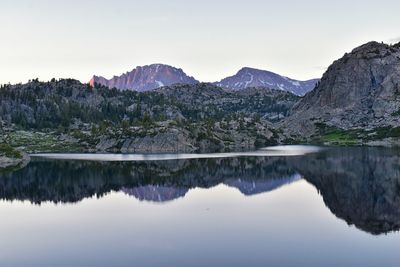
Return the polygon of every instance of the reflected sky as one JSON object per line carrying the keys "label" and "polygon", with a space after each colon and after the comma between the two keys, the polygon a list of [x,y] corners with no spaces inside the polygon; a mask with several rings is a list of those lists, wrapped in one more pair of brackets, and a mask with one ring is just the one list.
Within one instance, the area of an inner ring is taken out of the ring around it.
{"label": "reflected sky", "polygon": [[56,159],[81,160],[90,161],[120,162],[135,161],[153,161],[174,160],[197,159],[210,159],[244,157],[275,157],[294,156],[307,155],[307,154],[320,152],[323,148],[322,147],[303,145],[291,145],[287,146],[281,146],[267,147],[256,151],[242,152],[211,153],[190,153],[170,154],[166,153],[162,154],[137,154],[105,153],[106,154],[98,153],[46,153],[32,154],[31,157],[39,158]]}
{"label": "reflected sky", "polygon": [[209,189],[191,189],[185,198],[162,205],[136,200],[122,193],[112,193],[100,199],[87,199],[76,205],[66,205],[58,206],[48,203],[38,206],[25,203],[1,202],[0,207],[2,218],[0,233],[2,237],[0,244],[0,261],[2,266],[176,266],[204,266],[212,264],[227,266],[339,266],[394,266],[398,258],[398,234],[376,237],[364,233],[334,218],[323,203],[315,188],[304,180],[273,192],[252,197],[245,197],[236,190],[222,185]]}
{"label": "reflected sky", "polygon": [[[359,148],[332,150],[306,156],[293,157],[210,159],[175,161],[126,163],[117,162],[105,163],[36,159],[23,170],[0,176],[0,215],[0,266],[372,266],[397,266],[399,233],[390,229],[398,224],[397,209],[399,170],[399,155],[397,150]],[[379,224],[385,217],[390,228]]]}

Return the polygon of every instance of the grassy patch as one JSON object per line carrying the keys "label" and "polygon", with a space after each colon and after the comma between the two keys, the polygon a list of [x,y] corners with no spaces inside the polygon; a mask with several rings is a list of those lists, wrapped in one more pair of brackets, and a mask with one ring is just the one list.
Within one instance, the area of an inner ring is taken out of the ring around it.
{"label": "grassy patch", "polygon": [[9,144],[13,147],[21,147],[25,151],[30,153],[43,152],[63,152],[67,151],[72,152],[80,151],[81,149],[77,143],[65,141],[61,141],[56,134],[52,133],[39,133],[23,131],[17,131],[10,134],[9,139]]}
{"label": "grassy patch", "polygon": [[337,128],[321,123],[317,123],[315,124],[319,131],[319,134],[314,137],[314,140],[319,141],[323,143],[328,143],[342,145],[352,145],[361,143],[369,141],[373,141],[380,140],[387,138],[400,138],[400,127],[389,127],[391,126],[377,128],[368,130],[360,129],[355,129],[345,130]]}
{"label": "grassy patch", "polygon": [[353,145],[357,144],[357,137],[351,132],[340,130],[335,130],[333,131],[325,134],[321,136],[321,141],[325,143],[329,143],[341,145]]}
{"label": "grassy patch", "polygon": [[319,133],[320,134],[313,138],[317,141],[323,143],[327,143],[339,145],[355,145],[358,143],[359,135],[359,130],[348,130],[348,131],[340,129],[335,127],[329,126],[323,123],[315,123],[315,125],[318,129]]}

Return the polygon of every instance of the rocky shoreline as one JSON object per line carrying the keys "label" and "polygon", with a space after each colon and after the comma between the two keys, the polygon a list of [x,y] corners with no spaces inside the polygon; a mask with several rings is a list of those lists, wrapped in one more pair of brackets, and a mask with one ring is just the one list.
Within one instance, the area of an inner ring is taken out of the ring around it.
{"label": "rocky shoreline", "polygon": [[11,157],[9,157],[0,153],[0,171],[5,170],[17,168],[22,168],[26,166],[30,161],[30,159],[29,155],[25,153],[21,153],[21,158]]}

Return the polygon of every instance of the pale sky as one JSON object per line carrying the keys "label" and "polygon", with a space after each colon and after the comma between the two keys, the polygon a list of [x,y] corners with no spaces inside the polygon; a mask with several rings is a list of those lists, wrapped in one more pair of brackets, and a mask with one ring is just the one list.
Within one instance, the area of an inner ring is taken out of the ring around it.
{"label": "pale sky", "polygon": [[199,1],[183,0],[100,0],[96,1],[84,0],[0,0],[0,83],[25,82],[33,78],[48,80],[52,78],[74,78],[86,83],[93,74],[109,77],[119,75],[137,66],[155,63],[163,63],[182,68],[186,73],[202,81],[216,81],[233,74],[245,66],[268,70],[297,79],[319,78],[332,62],[355,47],[371,40],[390,42],[400,41],[400,0],[337,0],[333,1],[313,0],[282,0],[276,1],[262,0],[231,1],[225,0],[203,0]]}

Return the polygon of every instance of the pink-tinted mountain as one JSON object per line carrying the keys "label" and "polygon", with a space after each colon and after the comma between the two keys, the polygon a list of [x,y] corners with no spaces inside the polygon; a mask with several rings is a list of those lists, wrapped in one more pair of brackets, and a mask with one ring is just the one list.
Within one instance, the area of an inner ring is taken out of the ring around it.
{"label": "pink-tinted mountain", "polygon": [[195,84],[200,83],[195,79],[185,74],[182,69],[179,69],[171,66],[159,64],[146,65],[148,66],[137,67],[131,71],[121,75],[122,76],[114,76],[113,78],[109,79],[99,76],[94,76],[90,81],[90,85],[99,84],[111,88],[116,88],[122,90],[133,90],[142,92],[160,88],[158,87],[169,86],[175,84]]}
{"label": "pink-tinted mountain", "polygon": [[301,174],[296,173],[289,176],[270,179],[251,180],[235,179],[230,179],[225,181],[224,184],[238,189],[241,193],[247,196],[263,193],[269,192],[277,189],[281,187],[298,181],[302,179]]}
{"label": "pink-tinted mountain", "polygon": [[232,76],[215,83],[214,84],[221,87],[234,90],[240,90],[251,87],[263,87],[280,90],[287,91],[300,96],[304,95],[315,87],[316,83],[318,83],[319,79],[314,79],[303,81],[293,79],[268,71],[245,67],[241,69],[238,73]]}

